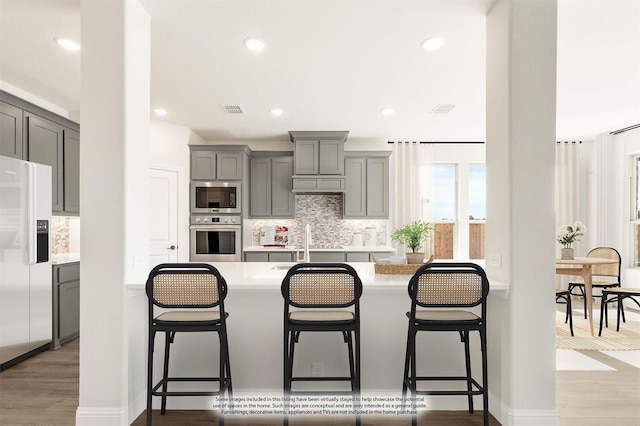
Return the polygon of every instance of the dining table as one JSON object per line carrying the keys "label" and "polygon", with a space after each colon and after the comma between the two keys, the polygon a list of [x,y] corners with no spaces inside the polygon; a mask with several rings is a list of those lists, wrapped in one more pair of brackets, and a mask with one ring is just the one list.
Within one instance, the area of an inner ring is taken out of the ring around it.
{"label": "dining table", "polygon": [[594,336],[593,315],[592,284],[592,268],[594,265],[609,264],[619,262],[614,259],[591,257],[576,257],[572,259],[556,259],[556,274],[561,275],[579,276],[583,278],[585,290],[584,298],[586,298],[587,306],[587,312],[591,336]]}

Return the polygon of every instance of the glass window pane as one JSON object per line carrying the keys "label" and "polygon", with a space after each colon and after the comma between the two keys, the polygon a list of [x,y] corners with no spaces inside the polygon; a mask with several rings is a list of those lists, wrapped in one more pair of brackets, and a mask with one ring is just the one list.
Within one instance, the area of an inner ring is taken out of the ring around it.
{"label": "glass window pane", "polygon": [[433,164],[423,169],[423,183],[424,219],[428,221],[454,221],[456,218],[456,165],[452,164]]}
{"label": "glass window pane", "polygon": [[471,165],[469,168],[469,220],[486,220],[486,165]]}
{"label": "glass window pane", "polygon": [[436,223],[434,227],[434,254],[436,259],[454,259],[454,236],[455,224],[451,223]]}
{"label": "glass window pane", "polygon": [[484,249],[485,251],[485,223],[469,223],[469,259],[485,259]]}
{"label": "glass window pane", "polygon": [[635,205],[636,205],[635,219],[640,219],[640,157],[636,157],[636,164],[635,171],[636,177],[635,181],[636,187],[636,194],[635,192],[636,201]]}

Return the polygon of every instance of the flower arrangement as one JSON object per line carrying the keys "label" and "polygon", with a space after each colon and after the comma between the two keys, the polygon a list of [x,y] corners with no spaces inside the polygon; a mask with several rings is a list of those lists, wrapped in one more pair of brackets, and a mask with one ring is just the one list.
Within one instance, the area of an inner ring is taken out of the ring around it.
{"label": "flower arrangement", "polygon": [[561,226],[558,230],[557,237],[557,241],[565,248],[571,248],[573,243],[580,240],[580,237],[583,236],[586,230],[586,226],[580,221],[576,221],[573,225],[565,225]]}

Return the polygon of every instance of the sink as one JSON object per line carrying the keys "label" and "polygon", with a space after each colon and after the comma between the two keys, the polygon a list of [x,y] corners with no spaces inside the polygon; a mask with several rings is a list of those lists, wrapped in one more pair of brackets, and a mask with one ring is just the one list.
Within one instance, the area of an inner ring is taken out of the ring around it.
{"label": "sink", "polygon": [[293,266],[291,265],[276,265],[271,267],[272,270],[288,270]]}

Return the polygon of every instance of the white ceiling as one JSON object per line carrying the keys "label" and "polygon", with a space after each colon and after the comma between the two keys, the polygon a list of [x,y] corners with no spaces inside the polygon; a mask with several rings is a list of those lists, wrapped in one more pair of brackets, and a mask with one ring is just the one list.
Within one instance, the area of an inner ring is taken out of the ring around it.
{"label": "white ceiling", "polygon": [[[239,141],[288,140],[288,130],[350,130],[349,140],[378,143],[390,140],[451,141],[479,141],[485,139],[485,15],[493,0],[140,0],[152,18],[151,108],[164,107],[170,114],[157,119],[189,127],[209,141]],[[640,0],[558,0],[558,55],[557,136],[558,140],[590,140],[597,134],[640,123]],[[0,89],[21,89],[65,110],[74,118],[80,113],[80,54],[61,50],[52,41],[57,35],[80,40],[80,0],[0,0]],[[430,52],[421,49],[420,42],[436,34],[448,39],[442,50]],[[249,52],[242,43],[247,36],[258,36],[268,43],[267,49],[259,53]],[[229,116],[222,111],[220,104],[241,104],[246,114]],[[457,105],[449,114],[429,114],[439,104]],[[275,107],[285,110],[283,115],[275,118],[268,112]],[[395,108],[391,117],[379,114],[382,108]]]}

